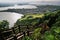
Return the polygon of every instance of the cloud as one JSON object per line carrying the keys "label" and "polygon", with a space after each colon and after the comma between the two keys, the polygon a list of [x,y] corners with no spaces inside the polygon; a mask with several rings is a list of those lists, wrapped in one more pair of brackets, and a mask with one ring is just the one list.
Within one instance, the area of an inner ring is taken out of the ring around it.
{"label": "cloud", "polygon": [[11,2],[9,3],[21,2],[31,2],[42,1],[60,1],[60,0],[0,0],[0,2],[9,2],[7,3]]}

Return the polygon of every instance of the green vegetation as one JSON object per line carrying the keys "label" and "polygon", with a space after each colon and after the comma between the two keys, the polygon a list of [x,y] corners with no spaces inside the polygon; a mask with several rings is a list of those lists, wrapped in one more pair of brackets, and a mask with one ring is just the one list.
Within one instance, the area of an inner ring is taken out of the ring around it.
{"label": "green vegetation", "polygon": [[[20,25],[28,25],[28,29],[31,31],[31,29],[33,33],[28,36],[29,35],[25,35],[22,39],[23,40],[60,40],[60,11],[56,11],[54,12],[46,12],[43,14],[28,14],[24,15],[21,19],[18,19],[14,26],[15,27],[19,26]],[[4,21],[0,22],[0,30],[10,29],[9,28],[9,23],[7,21],[3,20]],[[26,31],[27,29],[26,30],[27,27],[23,27],[23,26],[19,29],[22,29],[19,31]],[[18,30],[18,28],[16,31],[17,34]],[[33,27],[31,27],[32,24]]]}
{"label": "green vegetation", "polygon": [[9,22],[5,20],[1,21],[0,22],[0,31],[3,31],[9,29]]}
{"label": "green vegetation", "polygon": [[[60,40],[60,11],[57,11],[53,12],[46,12],[43,14],[29,14],[25,15],[22,19],[18,19],[18,22],[17,20],[16,25],[32,25],[36,27],[37,28],[33,28],[34,30],[33,34],[29,37],[28,35],[26,39],[27,40]],[[40,30],[40,28],[41,28],[41,29]],[[31,39],[28,39],[29,38]]]}
{"label": "green vegetation", "polygon": [[[38,23],[44,15],[45,14],[28,14],[24,15],[25,16],[21,19],[17,20],[16,24],[19,25],[23,25],[21,24],[26,25],[34,25]],[[41,20],[41,22],[42,22],[42,21]]]}

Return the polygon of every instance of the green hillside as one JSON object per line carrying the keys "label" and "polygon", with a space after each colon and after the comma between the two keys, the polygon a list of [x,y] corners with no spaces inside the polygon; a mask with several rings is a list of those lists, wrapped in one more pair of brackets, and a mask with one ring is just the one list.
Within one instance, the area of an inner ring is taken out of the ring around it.
{"label": "green hillside", "polygon": [[29,14],[28,14],[23,17],[16,22],[16,25],[32,25],[36,27],[37,28],[33,28],[34,30],[34,31],[31,37],[27,36],[25,36],[27,37],[22,39],[31,40],[60,40],[60,11],[56,11],[54,12],[47,12],[43,14],[31,14],[33,15]]}
{"label": "green hillside", "polygon": [[[15,35],[19,33],[22,33],[24,36],[22,37],[22,40],[60,40],[60,10],[59,11],[55,11],[55,12],[45,12],[45,13],[42,13],[40,14],[38,13],[38,14],[26,14],[22,18],[17,20],[14,26],[12,29],[14,29],[12,32],[9,32],[9,33],[5,33],[12,36],[15,33]],[[9,22],[5,20],[2,21],[0,21],[0,32],[2,33],[4,31],[9,29]],[[32,32],[30,35],[29,32]],[[16,37],[14,36],[16,38]],[[23,32],[23,33],[22,32]],[[4,35],[5,35],[5,34]],[[7,36],[7,35],[6,35]]]}

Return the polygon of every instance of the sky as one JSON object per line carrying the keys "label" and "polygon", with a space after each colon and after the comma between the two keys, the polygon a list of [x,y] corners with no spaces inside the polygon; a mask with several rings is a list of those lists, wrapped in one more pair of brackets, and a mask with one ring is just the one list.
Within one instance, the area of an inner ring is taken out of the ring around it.
{"label": "sky", "polygon": [[21,2],[19,3],[26,2],[39,2],[46,1],[44,2],[52,1],[56,1],[60,2],[60,0],[0,0],[0,3],[16,3]]}

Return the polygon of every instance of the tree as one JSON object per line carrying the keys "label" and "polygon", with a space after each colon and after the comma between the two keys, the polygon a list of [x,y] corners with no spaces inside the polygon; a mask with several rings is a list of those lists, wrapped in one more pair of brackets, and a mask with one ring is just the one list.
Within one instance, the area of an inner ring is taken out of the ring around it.
{"label": "tree", "polygon": [[40,34],[41,28],[36,28],[38,29],[35,29],[32,35],[32,38],[35,40],[39,40],[41,37],[41,32]]}
{"label": "tree", "polygon": [[0,31],[4,30],[9,29],[9,22],[6,20],[2,20],[4,21],[0,21]]}

